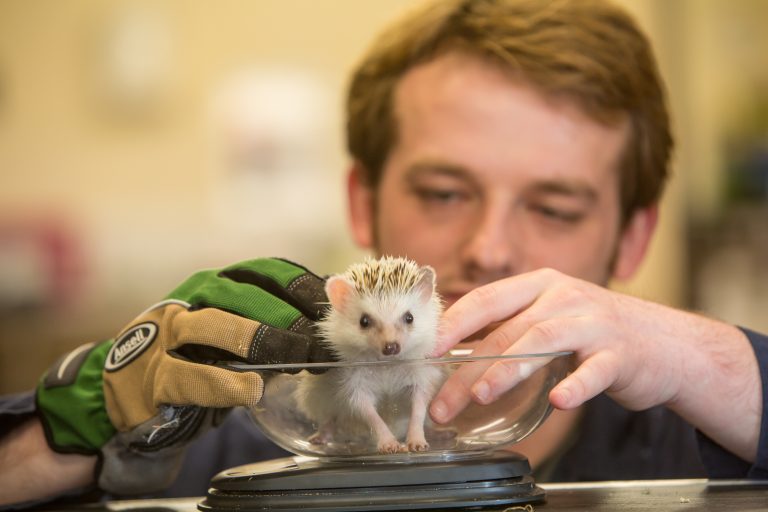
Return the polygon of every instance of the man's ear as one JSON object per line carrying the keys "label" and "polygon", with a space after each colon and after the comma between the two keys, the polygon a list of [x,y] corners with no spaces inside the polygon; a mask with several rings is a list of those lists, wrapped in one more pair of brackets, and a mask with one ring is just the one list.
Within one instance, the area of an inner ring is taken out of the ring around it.
{"label": "man's ear", "polygon": [[658,204],[654,204],[646,208],[640,209],[633,213],[621,235],[613,271],[613,277],[620,280],[626,280],[632,277],[639,267],[646,253],[657,224],[658,216]]}
{"label": "man's ear", "polygon": [[373,245],[373,223],[374,191],[366,182],[364,174],[364,170],[359,162],[355,162],[350,169],[347,178],[348,207],[349,221],[353,239],[358,246],[363,249],[370,249]]}

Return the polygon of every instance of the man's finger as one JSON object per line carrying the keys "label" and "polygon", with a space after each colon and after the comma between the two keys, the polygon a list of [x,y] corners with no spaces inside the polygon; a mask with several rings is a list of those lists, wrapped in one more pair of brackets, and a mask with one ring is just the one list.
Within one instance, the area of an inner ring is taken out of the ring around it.
{"label": "man's finger", "polygon": [[614,355],[608,352],[601,352],[586,360],[572,373],[551,390],[549,398],[553,406],[559,409],[571,409],[575,408],[609,388],[618,378],[619,366]]}
{"label": "man's finger", "polygon": [[[594,334],[590,321],[583,317],[566,317],[546,320],[534,323],[520,337],[515,343],[510,345],[504,354],[518,356],[573,351],[584,345]],[[486,371],[471,388],[473,399],[484,404],[490,403],[507,391],[553,360],[547,357],[535,357],[522,360],[511,359],[498,362]]]}
{"label": "man's finger", "polygon": [[549,272],[538,271],[511,277],[476,288],[461,298],[443,314],[439,335],[434,355],[442,355],[457,343],[482,329],[489,324],[502,321],[516,315],[530,306],[538,298],[545,288],[545,284],[551,280]]}
{"label": "man's finger", "polygon": [[264,386],[262,378],[257,372],[239,372],[213,366],[199,364],[169,357],[163,360],[158,370],[154,388],[153,401],[155,407],[163,404],[180,405],[195,405],[205,407],[221,408],[238,406],[253,407],[260,401]]}
{"label": "man's finger", "polygon": [[435,422],[444,423],[451,420],[470,403],[471,399],[470,389],[479,376],[483,374],[493,361],[478,361],[463,364],[448,378],[432,401],[429,409],[430,415]]}
{"label": "man's finger", "polygon": [[293,306],[280,298],[265,290],[252,284],[239,282],[219,276],[215,271],[203,271],[193,275],[166,298],[181,300],[192,305],[195,309],[216,308],[280,328],[288,328],[302,316],[301,312]]}
{"label": "man's finger", "polygon": [[[549,356],[477,363],[462,366],[448,379],[434,399],[430,411],[435,421],[448,421],[460,413],[470,401],[486,404],[492,402],[510,389],[529,377],[552,360]],[[473,355],[500,355],[499,350],[504,347],[503,355],[522,355],[561,352],[580,345],[581,337],[591,333],[585,318],[563,318],[534,322],[529,319],[517,318],[508,321],[491,334],[473,353]],[[523,335],[516,339],[521,330]]]}
{"label": "man's finger", "polygon": [[551,362],[553,357],[527,357],[503,359],[494,363],[471,388],[471,393],[474,400],[482,404],[488,404],[494,401],[509,390],[526,380],[539,370]]}
{"label": "man's finger", "polygon": [[[433,420],[439,423],[448,421],[454,417],[474,399],[482,403],[476,393],[485,394],[481,389],[472,390],[476,382],[493,364],[492,360],[464,364],[455,371],[445,382],[433,400],[430,410]],[[528,309],[523,315],[506,321],[489,334],[472,352],[472,357],[495,356],[507,353],[521,353],[511,351],[521,334],[525,333],[530,323],[535,322],[535,313]]]}
{"label": "man's finger", "polygon": [[258,330],[263,325],[258,322],[228,312],[213,308],[207,308],[193,311],[189,311],[179,306],[170,305],[166,307],[160,325],[169,328],[172,332],[164,333],[166,342],[166,350],[175,350],[185,345],[201,345],[220,349],[244,358],[248,357],[250,348]]}
{"label": "man's finger", "polygon": [[301,265],[281,259],[273,258],[267,258],[242,262],[223,269],[218,275],[240,283],[246,283],[264,290],[300,311],[305,316],[315,321],[322,317],[328,306],[328,300],[324,291],[325,281]]}

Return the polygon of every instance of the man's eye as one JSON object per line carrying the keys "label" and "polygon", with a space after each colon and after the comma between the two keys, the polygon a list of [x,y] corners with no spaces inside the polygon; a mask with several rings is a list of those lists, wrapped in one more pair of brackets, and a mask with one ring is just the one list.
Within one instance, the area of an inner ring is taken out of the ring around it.
{"label": "man's eye", "polygon": [[556,208],[546,205],[539,204],[537,205],[531,205],[530,209],[536,213],[544,217],[549,219],[567,223],[575,223],[581,220],[584,216],[582,212],[569,210],[560,208]]}
{"label": "man's eye", "polygon": [[415,191],[416,195],[424,202],[437,203],[446,203],[457,202],[465,199],[469,196],[465,192],[451,189],[425,188],[416,188]]}

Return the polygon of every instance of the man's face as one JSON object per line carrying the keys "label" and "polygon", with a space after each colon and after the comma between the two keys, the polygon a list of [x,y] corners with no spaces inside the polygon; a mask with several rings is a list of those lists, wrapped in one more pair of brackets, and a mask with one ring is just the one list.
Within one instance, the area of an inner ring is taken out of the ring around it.
{"label": "man's face", "polygon": [[395,92],[395,115],[399,136],[385,164],[372,218],[352,220],[357,233],[369,230],[370,236],[356,237],[363,245],[372,244],[378,253],[406,256],[436,269],[439,290],[449,305],[475,287],[510,275],[547,267],[604,285],[610,277],[621,239],[617,168],[628,131],[626,122],[610,128],[591,120],[571,103],[548,99],[482,60],[461,54],[447,54],[406,73]]}

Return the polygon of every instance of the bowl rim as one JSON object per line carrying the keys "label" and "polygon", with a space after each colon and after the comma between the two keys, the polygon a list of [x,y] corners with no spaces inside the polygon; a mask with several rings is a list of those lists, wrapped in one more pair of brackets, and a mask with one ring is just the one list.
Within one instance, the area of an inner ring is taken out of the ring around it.
{"label": "bowl rim", "polygon": [[239,371],[258,371],[269,370],[280,371],[289,370],[347,368],[368,367],[410,366],[425,365],[438,365],[484,361],[530,359],[552,359],[572,355],[574,351],[560,351],[556,352],[519,354],[509,354],[474,356],[470,354],[436,358],[406,359],[379,360],[373,361],[340,361],[308,363],[255,364],[236,362],[225,363],[227,368]]}

